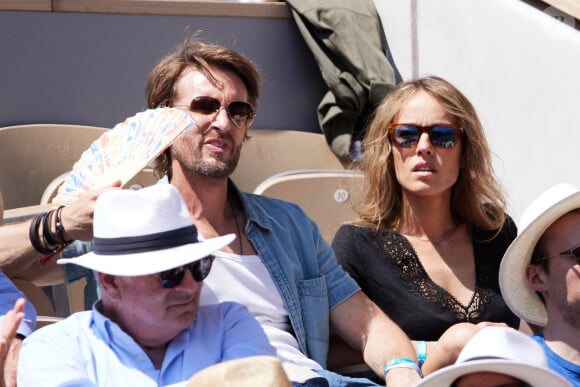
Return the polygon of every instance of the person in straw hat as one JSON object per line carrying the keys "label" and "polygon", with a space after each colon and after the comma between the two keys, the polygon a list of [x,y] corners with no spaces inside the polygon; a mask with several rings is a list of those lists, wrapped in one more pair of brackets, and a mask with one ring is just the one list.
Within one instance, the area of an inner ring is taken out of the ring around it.
{"label": "person in straw hat", "polygon": [[[237,234],[237,240],[220,251],[221,258],[215,262],[214,274],[205,282],[201,305],[224,301],[235,301],[245,305],[261,324],[282,363],[292,370],[291,380],[304,385],[323,377],[332,386],[355,385],[368,386],[377,384],[369,379],[345,376],[328,369],[327,364],[331,331],[357,351],[378,376],[383,376],[386,364],[400,358],[410,359],[406,366],[390,370],[381,384],[411,387],[421,378],[415,349],[405,332],[371,301],[338,263],[332,249],[323,239],[316,224],[295,204],[241,191],[230,177],[236,169],[250,127],[255,117],[259,94],[260,76],[255,64],[241,54],[225,46],[206,43],[193,34],[157,64],[151,72],[146,83],[147,108],[174,107],[191,113],[196,125],[178,138],[155,163],[156,172],[179,190],[201,235],[207,238],[233,233]],[[81,196],[76,204],[63,208],[60,226],[64,240],[87,241],[86,229],[90,229],[93,200],[102,187]],[[7,257],[17,257],[26,264],[40,257],[27,234],[31,221],[26,221],[16,229],[0,227],[0,247],[6,240],[14,243],[7,254],[0,252],[0,264]],[[75,256],[82,247],[76,242],[67,252]]]}
{"label": "person in straw hat", "polygon": [[546,358],[541,346],[528,336],[512,328],[496,326],[491,326],[483,328],[469,340],[459,355],[454,365],[445,367],[429,375],[416,386],[419,387],[546,387],[567,387],[572,386],[565,378],[548,368]]}
{"label": "person in straw hat", "polygon": [[500,267],[499,280],[503,296],[512,311],[533,326],[540,327],[532,337],[542,345],[547,356],[550,368],[565,376],[576,386],[580,386],[580,195],[580,189],[569,184],[558,184],[545,191],[525,210],[520,223],[521,232],[506,251]]}
{"label": "person in straw hat", "polygon": [[90,311],[76,313],[61,321],[38,330],[25,339],[20,354],[17,377],[19,386],[60,385],[124,385],[153,386],[185,383],[195,372],[218,362],[255,355],[276,355],[260,325],[243,305],[231,302],[212,305],[198,306],[203,279],[210,273],[215,252],[233,241],[236,237],[232,234],[200,241],[187,208],[177,189],[170,185],[162,184],[138,190],[113,190],[103,193],[95,203],[93,233],[94,251],[72,259],[59,259],[57,263],[79,265],[97,272],[101,296]]}

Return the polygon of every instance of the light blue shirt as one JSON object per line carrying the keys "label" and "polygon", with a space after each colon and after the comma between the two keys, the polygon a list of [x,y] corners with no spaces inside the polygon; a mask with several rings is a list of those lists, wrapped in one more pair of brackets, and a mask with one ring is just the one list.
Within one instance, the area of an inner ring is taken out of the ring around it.
{"label": "light blue shirt", "polygon": [[153,386],[164,386],[186,381],[196,372],[210,365],[232,359],[256,355],[275,355],[275,351],[270,345],[260,325],[244,306],[230,302],[201,306],[195,321],[191,328],[182,332],[169,343],[161,369],[156,369],[142,348],[115,323],[99,312],[99,300],[90,311],[75,313],[63,321],[41,328],[24,340],[19,359],[17,384],[22,387],[31,386]]}
{"label": "light blue shirt", "polygon": [[[247,221],[244,230],[268,271],[282,298],[301,351],[322,366],[326,367],[330,327],[329,312],[361,289],[338,263],[333,250],[323,239],[315,222],[310,219],[300,207],[292,203],[242,192],[229,180],[228,189],[239,195],[245,209]],[[168,184],[167,179],[163,178],[157,183]]]}
{"label": "light blue shirt", "polygon": [[[4,273],[0,269],[0,324],[2,324],[5,315],[8,311],[12,310],[17,299],[25,296]],[[33,305],[28,301],[26,301],[24,313],[25,313],[24,319],[17,329],[17,333],[27,337],[33,332],[36,327],[37,317],[37,313]]]}
{"label": "light blue shirt", "polygon": [[247,221],[244,231],[267,269],[282,298],[298,343],[302,352],[322,366],[326,368],[330,326],[330,310],[339,305],[360,290],[360,286],[339,266],[332,249],[321,236],[316,223],[309,218],[299,206],[288,202],[241,192],[230,180],[229,189],[238,193],[245,209]]}

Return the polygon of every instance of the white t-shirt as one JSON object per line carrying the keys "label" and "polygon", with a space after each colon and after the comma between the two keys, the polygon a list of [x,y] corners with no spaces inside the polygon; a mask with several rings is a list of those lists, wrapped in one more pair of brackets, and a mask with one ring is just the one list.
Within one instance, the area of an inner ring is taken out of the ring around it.
{"label": "white t-shirt", "polygon": [[278,356],[282,363],[288,362],[314,369],[323,369],[318,363],[306,357],[299,349],[298,342],[292,334],[292,328],[282,299],[266,268],[257,255],[239,255],[217,252],[210,274],[205,280],[201,295],[201,305],[227,301],[234,301],[245,305],[262,326],[272,346],[276,348]]}

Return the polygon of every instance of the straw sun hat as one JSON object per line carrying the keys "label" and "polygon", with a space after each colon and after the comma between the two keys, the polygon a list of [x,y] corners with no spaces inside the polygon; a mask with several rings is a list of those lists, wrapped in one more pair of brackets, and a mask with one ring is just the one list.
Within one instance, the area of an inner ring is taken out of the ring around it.
{"label": "straw sun hat", "polygon": [[137,276],[153,274],[178,267],[204,258],[231,243],[236,237],[232,234],[200,241],[196,227],[192,223],[189,211],[177,189],[169,184],[157,184],[140,190],[113,190],[102,193],[97,200],[94,209],[93,232],[93,252],[72,259],[59,259],[56,263],[63,264],[73,263],[103,273],[122,276]]}
{"label": "straw sun hat", "polygon": [[571,211],[580,208],[580,190],[571,184],[559,184],[552,187],[540,195],[524,212],[519,224],[520,233],[507,249],[500,266],[499,282],[502,295],[510,309],[517,315],[528,322],[536,325],[545,326],[547,322],[547,315],[545,307],[541,300],[528,282],[525,273],[526,267],[530,262],[533,251],[538,241],[549,226],[561,217]]}

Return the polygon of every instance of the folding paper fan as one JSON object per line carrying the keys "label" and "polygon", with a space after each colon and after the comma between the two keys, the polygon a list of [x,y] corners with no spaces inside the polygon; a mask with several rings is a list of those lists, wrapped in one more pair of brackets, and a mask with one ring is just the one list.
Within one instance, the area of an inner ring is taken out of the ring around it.
{"label": "folding paper fan", "polygon": [[118,180],[124,185],[171,145],[180,134],[194,126],[194,121],[187,112],[172,108],[164,108],[150,109],[128,118],[103,134],[85,150],[78,161],[74,164],[73,169],[60,187],[52,202],[56,205],[69,205],[81,193],[93,188],[97,188]]}

